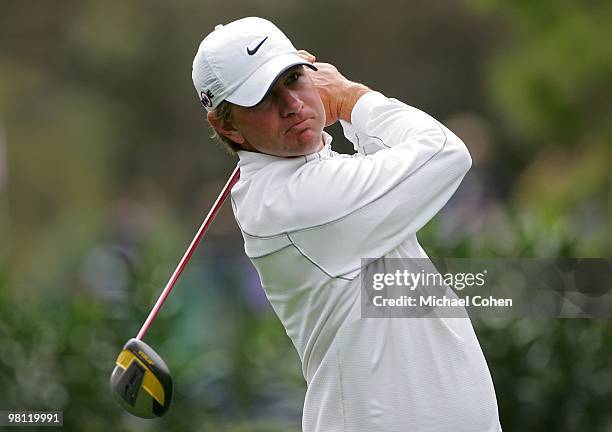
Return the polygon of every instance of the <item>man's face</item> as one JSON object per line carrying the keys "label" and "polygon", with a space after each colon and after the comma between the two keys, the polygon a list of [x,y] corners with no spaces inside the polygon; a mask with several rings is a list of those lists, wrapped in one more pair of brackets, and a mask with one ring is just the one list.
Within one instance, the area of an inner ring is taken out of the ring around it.
{"label": "man's face", "polygon": [[301,64],[290,69],[280,76],[266,96],[260,103],[253,107],[232,106],[234,135],[229,138],[241,145],[243,149],[284,157],[300,156],[318,151],[324,146],[322,133],[325,122],[325,110],[317,90],[310,76]]}

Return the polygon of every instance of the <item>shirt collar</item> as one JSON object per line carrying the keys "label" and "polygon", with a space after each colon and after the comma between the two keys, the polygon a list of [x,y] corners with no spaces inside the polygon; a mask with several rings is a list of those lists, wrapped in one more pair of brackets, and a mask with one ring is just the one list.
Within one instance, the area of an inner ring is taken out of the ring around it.
{"label": "shirt collar", "polygon": [[315,159],[319,159],[323,156],[331,156],[331,148],[332,136],[323,130],[324,147],[320,151],[305,155],[296,157],[282,157],[261,153],[242,150],[237,152],[239,159],[238,166],[239,164],[242,179],[249,175],[259,170],[272,163],[282,161],[288,162],[289,161],[298,164],[298,165]]}

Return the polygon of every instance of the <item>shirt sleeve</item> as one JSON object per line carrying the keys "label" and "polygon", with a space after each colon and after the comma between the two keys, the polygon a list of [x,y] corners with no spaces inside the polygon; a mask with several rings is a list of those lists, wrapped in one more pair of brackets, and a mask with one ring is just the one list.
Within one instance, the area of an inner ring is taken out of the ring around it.
{"label": "shirt sleeve", "polygon": [[345,138],[351,142],[356,153],[366,156],[371,155],[382,149],[389,147],[379,140],[374,137],[370,137],[360,132],[350,123],[340,119],[340,121]]}
{"label": "shirt sleeve", "polygon": [[390,102],[405,106],[407,108],[412,108],[396,99],[392,98],[386,98],[381,94],[377,92],[369,92],[361,98],[353,111],[351,122],[340,120],[344,135],[353,145],[354,150],[359,154],[366,156],[371,155],[382,149],[389,148],[392,143],[386,143],[376,135],[369,135],[368,133],[353,126],[353,122],[363,120],[363,117],[367,115],[368,111],[368,105],[372,103],[376,104],[377,102],[382,103]]}
{"label": "shirt sleeve", "polygon": [[364,151],[352,157],[334,157],[306,164],[299,170],[285,189],[289,195],[286,199],[299,196],[292,206],[291,225],[305,227],[289,234],[291,240],[303,253],[316,263],[328,267],[331,274],[347,271],[356,264],[346,262],[348,255],[360,258],[378,258],[395,248],[425,225],[448,201],[471,166],[471,159],[465,144],[447,128],[426,113],[394,99],[390,99],[377,92],[370,92],[361,97],[353,109],[349,131]]}

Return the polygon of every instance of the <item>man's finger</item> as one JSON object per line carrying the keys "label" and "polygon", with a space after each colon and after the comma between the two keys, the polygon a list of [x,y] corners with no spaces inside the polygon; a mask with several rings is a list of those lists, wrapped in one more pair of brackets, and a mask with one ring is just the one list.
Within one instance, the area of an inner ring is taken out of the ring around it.
{"label": "man's finger", "polygon": [[298,50],[298,55],[308,62],[313,63],[316,61],[316,57],[312,54],[305,50]]}

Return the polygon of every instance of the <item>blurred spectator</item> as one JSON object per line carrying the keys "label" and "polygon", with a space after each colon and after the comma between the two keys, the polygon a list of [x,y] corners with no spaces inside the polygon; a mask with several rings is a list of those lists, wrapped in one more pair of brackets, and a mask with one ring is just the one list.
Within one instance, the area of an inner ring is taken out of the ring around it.
{"label": "blurred spectator", "polygon": [[463,140],[470,152],[472,159],[472,167],[466,176],[458,190],[449,201],[439,216],[440,225],[435,234],[437,241],[445,243],[450,248],[468,240],[471,244],[477,248],[486,244],[489,238],[500,242],[512,240],[512,235],[502,199],[502,191],[505,187],[504,182],[508,181],[499,170],[493,141],[489,126],[483,118],[474,113],[466,112],[460,112],[451,116],[445,123],[453,132]]}

